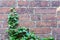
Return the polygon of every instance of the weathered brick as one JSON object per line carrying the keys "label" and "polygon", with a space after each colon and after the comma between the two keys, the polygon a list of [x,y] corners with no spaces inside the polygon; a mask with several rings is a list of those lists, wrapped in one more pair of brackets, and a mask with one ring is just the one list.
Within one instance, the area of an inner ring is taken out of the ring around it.
{"label": "weathered brick", "polygon": [[[50,0],[50,1],[59,1],[59,0]],[[48,0],[49,1],[49,0]]]}
{"label": "weathered brick", "polygon": [[0,33],[0,40],[1,40],[2,36]]}
{"label": "weathered brick", "polygon": [[[48,34],[50,34],[51,32],[51,30],[53,35],[52,36],[55,36],[55,34],[57,39],[56,40],[60,40],[60,28],[52,28],[52,30],[49,27],[57,27],[58,24],[58,27],[60,27],[60,21],[59,21],[60,20],[60,15],[59,16],[60,12],[57,12],[57,16],[56,16],[56,8],[47,8],[47,7],[52,6],[52,7],[57,7],[60,6],[60,1],[56,1],[54,0],[54,1],[50,0],[50,2],[45,0],[39,0],[39,1],[38,0],[37,1],[36,0],[33,0],[31,1],[31,0],[30,1],[29,0],[17,0],[18,1],[18,6],[19,6],[19,8],[16,9],[17,13],[19,13],[19,20],[20,22],[19,22],[19,26],[24,26],[28,28],[33,28],[29,30],[33,31],[34,33],[36,33],[36,34],[42,34],[42,35],[38,35],[41,36],[41,39],[42,37],[47,37],[51,35],[48,35]],[[7,24],[7,17],[8,15],[7,15],[10,12],[10,8],[7,8],[7,7],[11,7],[12,6],[16,7],[17,5],[16,5],[16,1],[14,0],[13,2],[12,0],[8,0],[7,1],[5,0],[3,1],[3,0],[0,0],[0,6],[1,8],[0,8],[0,34],[2,34],[0,38],[3,38],[1,40],[5,40],[6,38],[5,37],[7,37],[5,35],[6,32],[5,32],[6,29],[5,28],[8,28],[8,24]],[[29,7],[36,7],[35,9],[35,12],[34,12],[34,8],[20,8],[20,7],[28,7],[29,6]],[[44,7],[44,8],[37,8],[37,7]],[[41,20],[41,16],[42,16],[42,21],[40,21]],[[31,19],[30,19],[30,16],[31,16]],[[40,27],[43,27],[43,28],[40,28]],[[29,4],[29,2],[31,3]],[[47,29],[46,27],[48,27]],[[45,35],[43,35],[44,33]],[[42,14],[42,15],[39,15]],[[6,3],[6,2],[8,2]],[[49,4],[49,3],[51,3]],[[36,13],[34,14],[34,13]],[[30,15],[30,14],[32,14]],[[46,8],[45,7],[46,7]],[[46,35],[47,34],[47,35]]]}
{"label": "weathered brick", "polygon": [[59,7],[60,5],[60,1],[52,1],[51,5],[52,3],[52,7]]}
{"label": "weathered brick", "polygon": [[22,14],[24,14],[26,10],[26,8],[16,8],[17,13]]}
{"label": "weathered brick", "polygon": [[41,22],[36,22],[36,27],[46,27],[46,22],[44,20],[43,22],[39,21]]}
{"label": "weathered brick", "polygon": [[19,16],[19,20],[22,21],[29,21],[30,19],[30,15],[28,14],[20,14]]}
{"label": "weathered brick", "polygon": [[35,27],[35,22],[31,21],[26,21],[24,22],[19,22],[19,26],[24,26],[29,28],[34,27]]}
{"label": "weathered brick", "polygon": [[[34,1],[50,1],[50,0],[34,0]],[[52,0],[51,0],[52,1]]]}
{"label": "weathered brick", "polygon": [[53,28],[52,31],[53,36],[56,37],[58,36],[56,35],[60,35],[60,28]]}
{"label": "weathered brick", "polygon": [[49,1],[31,1],[29,6],[32,7],[48,7],[49,5]]}
{"label": "weathered brick", "polygon": [[26,13],[31,14],[35,13],[34,12],[34,8],[27,8],[26,11]]}
{"label": "weathered brick", "polygon": [[8,28],[8,21],[6,20],[2,22],[4,23],[2,24],[3,26],[3,28]]}
{"label": "weathered brick", "polygon": [[56,13],[57,11],[57,15],[60,15],[60,9],[57,9]]}
{"label": "weathered brick", "polygon": [[4,33],[6,34],[2,34],[2,38],[0,39],[7,40],[9,38],[8,35],[8,33]]}
{"label": "weathered brick", "polygon": [[57,16],[56,18],[56,14],[43,14],[42,16],[42,20],[50,20],[54,21],[55,20],[56,22]]}
{"label": "weathered brick", "polygon": [[3,28],[7,28],[7,15],[5,14],[0,14],[0,27]]}
{"label": "weathered brick", "polygon": [[29,1],[27,0],[17,0],[20,1]]}
{"label": "weathered brick", "polygon": [[56,14],[56,8],[35,8],[35,13],[38,14]]}
{"label": "weathered brick", "polygon": [[[31,1],[29,7],[40,7],[40,1]],[[37,6],[37,4],[38,4],[38,5]]]}
{"label": "weathered brick", "polygon": [[33,14],[34,10],[33,8],[18,8],[16,9],[17,13],[22,14]]}
{"label": "weathered brick", "polygon": [[0,7],[15,7],[16,6],[16,2],[14,1],[0,1]]}
{"label": "weathered brick", "polygon": [[40,5],[41,3],[41,7],[49,7],[50,6],[49,1],[41,1]]}
{"label": "weathered brick", "polygon": [[0,28],[0,34],[5,34],[7,29],[4,28]]}
{"label": "weathered brick", "polygon": [[58,13],[57,18],[57,20],[60,20],[60,15]]}
{"label": "weathered brick", "polygon": [[47,34],[51,32],[51,29],[49,28],[32,28],[31,31],[35,32],[33,33],[42,34]]}
{"label": "weathered brick", "polygon": [[57,27],[57,22],[55,21],[47,21],[46,24],[47,27]]}
{"label": "weathered brick", "polygon": [[42,39],[43,38],[47,38],[51,36],[49,33],[47,34],[34,34],[38,36]]}
{"label": "weathered brick", "polygon": [[36,27],[56,27],[57,26],[57,22],[53,21],[43,21],[41,22],[36,22]]}
{"label": "weathered brick", "polygon": [[0,34],[0,40],[5,40],[3,39],[7,40],[4,38],[4,34]]}
{"label": "weathered brick", "polygon": [[60,21],[57,21],[57,24],[59,28],[60,26]]}
{"label": "weathered brick", "polygon": [[57,37],[56,40],[60,40],[60,35],[55,36]]}
{"label": "weathered brick", "polygon": [[7,20],[8,16],[7,14],[0,14],[0,20]]}
{"label": "weathered brick", "polygon": [[39,15],[31,15],[31,20],[34,21],[40,21],[41,20],[41,16]]}
{"label": "weathered brick", "polygon": [[2,28],[3,21],[0,21],[0,28]]}
{"label": "weathered brick", "polygon": [[18,6],[21,7],[28,7],[29,3],[28,1],[18,1]]}
{"label": "weathered brick", "polygon": [[14,0],[0,0],[1,1],[16,1]]}
{"label": "weathered brick", "polygon": [[6,20],[5,21],[1,21],[0,24],[0,28],[8,28],[8,24]]}
{"label": "weathered brick", "polygon": [[4,13],[8,14],[10,10],[10,8],[0,8],[0,14],[4,14]]}

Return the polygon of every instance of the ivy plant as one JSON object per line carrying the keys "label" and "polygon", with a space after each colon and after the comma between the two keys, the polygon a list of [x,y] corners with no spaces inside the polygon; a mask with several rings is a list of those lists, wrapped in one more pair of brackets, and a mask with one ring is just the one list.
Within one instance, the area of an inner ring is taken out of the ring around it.
{"label": "ivy plant", "polygon": [[18,19],[19,21],[18,14],[15,9],[16,8],[11,8],[10,12],[8,16],[8,25],[9,29],[8,30],[8,34],[9,38],[7,39],[12,40],[39,40],[41,39],[34,34],[35,33],[30,32],[28,28],[23,27],[19,27],[18,24],[19,23]]}
{"label": "ivy plant", "polygon": [[15,8],[11,8],[10,12],[8,16],[8,25],[9,29],[7,30],[8,34],[8,40],[54,40],[54,38],[52,37],[45,38],[41,38],[37,37],[34,33],[29,31],[29,29],[24,27],[20,27],[18,26],[19,22],[18,20],[19,20],[18,16],[19,17],[17,12],[16,12]]}

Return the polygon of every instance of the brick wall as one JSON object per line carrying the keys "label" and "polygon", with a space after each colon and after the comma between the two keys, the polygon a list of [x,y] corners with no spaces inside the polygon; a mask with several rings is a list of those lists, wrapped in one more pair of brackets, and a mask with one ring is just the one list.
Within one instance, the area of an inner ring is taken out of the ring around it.
{"label": "brick wall", "polygon": [[8,28],[7,21],[8,14],[10,10],[10,9],[12,6],[16,8],[17,13],[19,14],[19,24],[20,26],[24,26],[28,28],[32,31],[34,31],[34,33],[42,38],[44,37],[53,36],[55,37],[55,40],[60,40],[60,14],[57,12],[56,14],[56,8],[60,6],[60,0],[8,0],[10,1],[6,0],[0,0],[0,40],[5,40],[7,37],[5,30]]}

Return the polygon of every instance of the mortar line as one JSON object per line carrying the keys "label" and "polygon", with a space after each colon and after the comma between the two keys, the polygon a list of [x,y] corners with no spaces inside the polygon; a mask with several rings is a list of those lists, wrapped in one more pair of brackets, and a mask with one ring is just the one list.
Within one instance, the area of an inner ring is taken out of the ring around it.
{"label": "mortar line", "polygon": [[[33,9],[34,11],[33,12],[34,14],[32,15],[37,15],[35,13],[35,9]],[[37,27],[36,24],[36,19],[35,22],[35,29]]]}
{"label": "mortar line", "polygon": [[[58,23],[57,18],[56,19],[57,25],[57,29],[58,27]],[[56,17],[57,17],[57,9],[56,11]]]}
{"label": "mortar line", "polygon": [[[19,7],[18,5],[18,8],[58,8],[56,7]],[[0,7],[1,8],[12,8],[10,7]],[[18,3],[17,2],[17,4],[18,4]]]}
{"label": "mortar line", "polygon": [[16,0],[16,6],[18,9],[18,0]]}

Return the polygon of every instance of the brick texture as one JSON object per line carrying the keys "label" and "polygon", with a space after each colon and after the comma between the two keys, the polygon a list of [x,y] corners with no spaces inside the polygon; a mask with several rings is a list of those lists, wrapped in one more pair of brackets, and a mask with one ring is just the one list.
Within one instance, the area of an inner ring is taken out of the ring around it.
{"label": "brick texture", "polygon": [[0,8],[0,14],[4,14],[2,15],[7,14],[8,14],[10,10],[10,8],[2,8],[4,7]]}
{"label": "brick texture", "polygon": [[56,7],[60,6],[60,1],[53,1],[52,3],[52,7]]}
{"label": "brick texture", "polygon": [[21,7],[28,7],[29,3],[30,2],[24,1],[18,1],[18,6]]}
{"label": "brick texture", "polygon": [[24,26],[28,28],[34,28],[35,26],[35,22],[31,21],[23,21],[25,22],[20,22],[19,24],[20,26]]}
{"label": "brick texture", "polygon": [[15,8],[16,2],[14,1],[0,1],[0,7],[13,7],[14,6]]}
{"label": "brick texture", "polygon": [[21,27],[25,26],[25,27],[30,29],[30,31],[34,32],[36,35],[42,38],[45,37],[53,36],[55,39],[56,40],[60,40],[60,10],[56,12],[57,7],[59,7],[60,5],[60,0],[0,0],[0,40],[6,40],[7,38],[7,34],[5,30],[7,30],[8,26],[8,22],[7,24],[8,20],[8,15],[10,11],[11,6],[12,7],[15,7],[16,8],[16,12],[19,14],[19,27]]}
{"label": "brick texture", "polygon": [[35,13],[38,14],[56,14],[56,8],[35,8]]}
{"label": "brick texture", "polygon": [[48,34],[52,31],[51,30],[50,28],[32,28],[31,31],[35,32],[33,33],[42,34]]}
{"label": "brick texture", "polygon": [[[32,7],[49,7],[49,5],[50,5],[48,1],[31,1],[29,6]],[[38,4],[38,5],[37,6],[37,4]]]}
{"label": "brick texture", "polygon": [[36,26],[39,27],[56,27],[57,25],[58,24],[54,21],[41,21],[43,22],[39,21],[41,22],[36,22]]}

